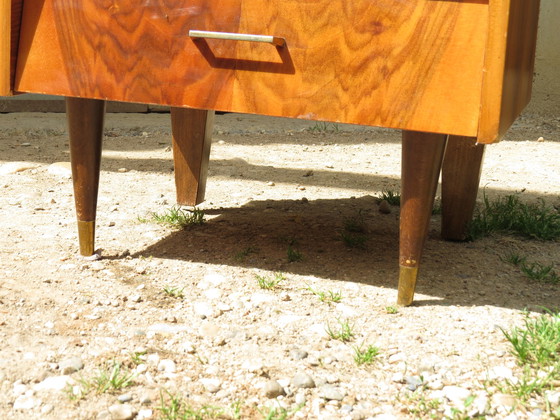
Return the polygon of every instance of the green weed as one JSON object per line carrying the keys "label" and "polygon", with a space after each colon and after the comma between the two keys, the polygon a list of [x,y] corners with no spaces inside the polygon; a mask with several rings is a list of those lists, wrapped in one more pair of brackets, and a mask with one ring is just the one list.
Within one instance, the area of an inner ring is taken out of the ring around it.
{"label": "green weed", "polygon": [[265,411],[262,409],[258,409],[258,410],[262,416],[263,420],[286,420],[291,417],[299,411],[306,404],[301,404],[290,410],[285,409],[287,408],[279,407],[267,407],[269,411]]}
{"label": "green weed", "polygon": [[399,312],[399,308],[396,306],[391,305],[386,307],[385,306],[386,313],[391,314],[397,314]]}
{"label": "green weed", "polygon": [[333,292],[335,291],[330,290],[326,291],[322,291],[315,289],[308,285],[307,290],[308,290],[315,295],[319,297],[320,301],[330,303],[340,303],[343,297],[341,292],[339,291]]}
{"label": "green weed", "polygon": [[365,249],[366,247],[367,237],[364,235],[352,233],[345,232],[341,232],[340,236],[345,245],[349,248],[354,249]]}
{"label": "green weed", "polygon": [[273,277],[272,278],[266,277],[265,276],[255,275],[256,281],[257,279],[258,284],[261,289],[270,290],[271,290],[277,287],[280,283],[286,279],[283,273],[274,273]]}
{"label": "green weed", "polygon": [[326,133],[331,132],[338,133],[339,129],[338,125],[334,124],[335,123],[329,124],[327,122],[317,121],[313,127],[309,127],[308,130],[309,131],[313,133]]}
{"label": "green weed", "polygon": [[383,190],[379,199],[387,201],[388,204],[395,206],[400,206],[401,202],[401,196],[399,192],[397,192],[390,190]]}
{"label": "green weed", "polygon": [[494,232],[500,232],[517,234],[528,238],[544,240],[556,240],[560,238],[560,214],[555,208],[547,206],[542,198],[535,203],[522,203],[518,195],[508,195],[491,202],[485,194],[482,208],[475,215],[468,228],[467,236],[470,241],[489,235]]}
{"label": "green weed", "polygon": [[177,394],[173,394],[166,390],[164,394],[160,392],[160,404],[157,409],[161,414],[161,418],[167,420],[199,420],[223,418],[226,414],[225,410],[223,408],[207,405],[205,405],[198,409],[192,407],[186,403],[181,395]]}
{"label": "green weed", "polygon": [[526,316],[523,329],[516,327],[509,331],[501,330],[505,337],[511,344],[513,348],[513,353],[522,365],[548,366],[560,363],[560,314],[547,313],[531,320],[527,314]]}
{"label": "green weed", "polygon": [[186,287],[178,288],[180,287],[170,286],[164,286],[163,291],[167,296],[175,298],[183,298],[184,296],[183,292],[185,288]]}
{"label": "green weed", "polygon": [[290,244],[288,247],[287,252],[287,257],[289,262],[298,262],[302,260],[303,258],[303,254],[299,251],[296,249]]}
{"label": "green weed", "polygon": [[526,258],[514,253],[511,253],[506,256],[501,258],[504,261],[519,267],[525,276],[533,280],[540,281],[547,283],[557,284],[560,283],[560,277],[554,269],[554,264],[546,265],[536,262],[527,262]]}
{"label": "green weed", "polygon": [[348,321],[345,321],[338,319],[339,328],[337,330],[333,330],[329,324],[327,324],[326,331],[329,337],[332,339],[338,340],[344,342],[348,342],[352,340],[355,336],[353,329],[353,325],[350,325]]}
{"label": "green weed", "polygon": [[245,260],[248,256],[257,252],[257,249],[254,247],[250,246],[239,252],[235,255],[235,260],[242,262],[245,261]]}
{"label": "green weed", "polygon": [[182,209],[175,206],[165,212],[160,214],[155,212],[151,213],[152,220],[158,223],[184,228],[194,225],[200,225],[205,222],[204,213],[201,209],[194,208],[191,211]]}
{"label": "green weed", "polygon": [[344,230],[348,232],[358,233],[362,233],[366,232],[366,225],[364,220],[364,216],[361,209],[357,213],[357,214],[344,220]]}
{"label": "green weed", "polygon": [[[549,312],[532,320],[527,313],[523,328],[514,328],[509,331],[501,330],[512,346],[512,352],[517,358],[523,369],[522,375],[514,380],[507,380],[493,383],[501,392],[513,395],[523,405],[527,405],[531,399],[537,395],[542,396],[546,390],[552,390],[560,379],[560,315]],[[546,407],[549,412],[550,407]]]}
{"label": "green weed", "polygon": [[76,394],[72,388],[70,397],[74,399],[81,399],[91,392],[95,392],[99,394],[106,393],[116,392],[133,385],[136,374],[123,367],[119,362],[112,361],[103,368],[99,370],[92,378],[81,378],[78,380],[79,386],[79,392]]}
{"label": "green weed", "polygon": [[379,354],[379,348],[371,345],[368,345],[364,350],[363,345],[358,347],[353,347],[354,351],[354,360],[358,365],[371,364],[375,362],[377,357]]}

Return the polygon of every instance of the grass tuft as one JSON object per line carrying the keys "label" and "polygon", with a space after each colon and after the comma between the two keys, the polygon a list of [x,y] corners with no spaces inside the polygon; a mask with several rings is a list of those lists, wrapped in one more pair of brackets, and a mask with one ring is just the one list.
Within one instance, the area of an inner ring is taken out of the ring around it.
{"label": "grass tuft", "polygon": [[544,265],[537,262],[527,262],[526,258],[514,253],[512,253],[500,258],[504,261],[519,267],[525,276],[533,280],[540,281],[545,283],[558,284],[560,283],[560,277],[554,269],[554,264]]}
{"label": "grass tuft", "polygon": [[167,420],[199,420],[225,418],[235,418],[237,417],[227,415],[226,410],[220,407],[205,405],[198,409],[192,407],[184,401],[183,397],[179,394],[173,394],[166,390],[165,393],[160,393],[160,405],[157,409],[161,414],[160,418]]}
{"label": "grass tuft", "polygon": [[[522,328],[514,328],[509,331],[501,330],[512,346],[512,352],[516,357],[523,370],[521,376],[514,379],[494,383],[501,392],[512,395],[524,406],[530,406],[535,396],[543,396],[547,390],[553,390],[560,379],[560,315],[549,312],[534,319],[527,314]],[[555,414],[550,412],[550,408],[547,404],[546,410],[554,417]]]}
{"label": "grass tuft", "polygon": [[560,239],[560,213],[554,208],[546,205],[544,200],[540,199],[535,203],[522,203],[518,195],[508,195],[491,202],[485,194],[482,209],[479,210],[469,225],[467,237],[470,241],[489,235],[494,232],[514,233],[531,239],[548,240],[555,240]]}
{"label": "grass tuft", "polygon": [[182,209],[175,206],[160,214],[155,212],[151,213],[151,219],[156,222],[182,228],[183,229],[189,226],[200,225],[205,222],[204,213],[201,209],[194,208],[191,211]]}
{"label": "grass tuft", "polygon": [[183,292],[185,288],[186,287],[178,288],[180,287],[170,286],[164,286],[163,291],[167,296],[175,298],[181,298],[185,297]]}
{"label": "grass tuft", "polygon": [[388,204],[395,206],[400,206],[401,202],[401,196],[399,192],[397,192],[390,190],[383,190],[381,193],[380,199],[383,200],[387,201]]}
{"label": "grass tuft", "polygon": [[279,273],[274,273],[273,277],[271,278],[265,276],[255,275],[256,281],[257,279],[258,284],[261,289],[270,290],[275,289],[280,283],[286,279],[283,273],[277,272]]}
{"label": "grass tuft", "polygon": [[298,262],[303,260],[303,254],[299,251],[296,249],[290,244],[288,247],[287,252],[287,257],[289,262]]}
{"label": "grass tuft", "polygon": [[339,329],[335,330],[331,328],[330,324],[327,324],[326,331],[329,337],[332,339],[338,340],[344,342],[348,342],[352,340],[355,336],[353,329],[353,325],[350,325],[348,321],[344,321],[339,319],[336,320],[339,324]]}
{"label": "grass tuft", "polygon": [[364,350],[363,345],[358,347],[353,347],[355,353],[354,358],[355,362],[360,366],[365,364],[369,365],[375,362],[380,351],[379,348],[371,345],[368,345]]}
{"label": "grass tuft", "polygon": [[308,285],[307,290],[308,290],[315,295],[318,296],[321,302],[332,303],[337,303],[341,302],[343,297],[341,292],[339,291],[335,291],[337,292],[330,290],[326,291],[322,291],[315,289]]}
{"label": "grass tuft", "polygon": [[514,328],[510,331],[506,331],[502,329],[503,334],[513,347],[513,353],[522,365],[526,365],[549,366],[560,363],[560,314],[553,314],[549,312],[534,319],[530,319],[528,315],[526,316],[523,328]]}

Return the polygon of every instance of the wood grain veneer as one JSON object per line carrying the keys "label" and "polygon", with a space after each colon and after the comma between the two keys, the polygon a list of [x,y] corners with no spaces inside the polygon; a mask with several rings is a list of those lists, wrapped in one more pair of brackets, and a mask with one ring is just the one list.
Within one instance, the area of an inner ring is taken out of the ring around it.
{"label": "wood grain veneer", "polygon": [[[346,122],[454,134],[476,136],[478,131],[484,57],[488,19],[488,1],[414,0],[409,1],[381,0],[313,0],[153,0],[140,7],[136,2],[110,2],[98,0],[35,0],[25,2],[17,90],[62,95],[160,104]],[[218,40],[195,42],[186,35],[190,29],[275,35],[286,38],[287,47]]]}
{"label": "wood grain veneer", "polygon": [[6,96],[11,94],[14,83],[17,52],[17,48],[19,40],[19,35],[22,7],[22,0],[0,0],[0,96]]}

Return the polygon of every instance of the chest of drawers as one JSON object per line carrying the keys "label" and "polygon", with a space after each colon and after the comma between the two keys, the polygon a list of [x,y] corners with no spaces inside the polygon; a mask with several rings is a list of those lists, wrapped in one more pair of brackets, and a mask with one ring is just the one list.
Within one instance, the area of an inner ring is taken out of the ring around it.
{"label": "chest of drawers", "polygon": [[12,90],[67,96],[77,207],[83,253],[92,253],[104,101],[111,100],[171,105],[178,195],[179,203],[194,204],[202,200],[210,140],[212,110],[258,114],[389,127],[403,130],[403,184],[401,217],[399,303],[411,303],[431,206],[443,160],[444,237],[460,240],[474,207],[484,143],[497,142],[530,99],[539,0],[162,0],[136,1],[103,0],[0,0],[3,37],[0,60],[1,94]]}

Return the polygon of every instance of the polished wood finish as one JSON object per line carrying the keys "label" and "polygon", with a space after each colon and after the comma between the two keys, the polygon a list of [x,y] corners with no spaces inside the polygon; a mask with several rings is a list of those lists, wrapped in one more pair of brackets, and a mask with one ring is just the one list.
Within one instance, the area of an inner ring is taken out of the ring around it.
{"label": "polished wood finish", "polygon": [[484,65],[484,77],[481,101],[481,111],[479,131],[476,137],[478,142],[487,144],[499,141],[530,100],[532,85],[536,46],[540,0],[501,0],[489,2],[489,27]]}
{"label": "polished wood finish", "polygon": [[[478,185],[483,148],[472,144],[497,142],[529,100],[534,61],[539,0],[315,0],[153,0],[141,3],[94,0],[31,0],[24,3],[15,82],[8,81],[12,72],[5,69],[13,63],[14,44],[0,41],[0,89],[88,98],[68,100],[72,155],[82,253],[92,253],[104,100],[112,100],[171,105],[178,202],[194,205],[203,199],[210,142],[211,115],[205,110],[218,110],[403,128],[403,174],[400,245],[399,305],[411,304],[447,137],[451,135],[444,170],[444,238],[460,239],[472,211]],[[188,38],[189,30],[269,35],[286,39],[286,44],[271,45],[220,39]],[[0,0],[1,34],[8,33],[6,17],[20,1]]]}
{"label": "polished wood finish", "polygon": [[419,265],[428,229],[447,139],[447,135],[404,131],[402,138],[402,164],[399,261],[400,271],[397,304],[402,305],[410,305],[413,299]]}
{"label": "polished wood finish", "polygon": [[[192,0],[188,1],[154,0],[140,7],[134,2],[105,3],[98,0],[38,0],[25,3],[20,59],[24,65],[18,67],[17,90],[96,98],[159,104],[384,126],[405,129],[477,136],[488,11],[486,0],[453,1],[325,0],[306,2],[299,0]],[[190,29],[275,35],[286,39],[286,47],[221,40],[194,41],[187,36]]]}
{"label": "polished wood finish", "polygon": [[70,143],[70,152],[79,237],[81,254],[87,256],[92,255],[95,250],[94,245],[96,212],[100,167],[103,132],[105,109],[105,101],[77,98],[66,98]]}
{"label": "polished wood finish", "polygon": [[213,126],[214,112],[210,111],[181,108],[171,108],[171,114],[173,145],[175,179],[177,199],[178,204],[183,205],[194,206],[202,202],[204,198]]}
{"label": "polished wood finish", "polygon": [[21,19],[22,5],[22,0],[0,0],[0,96],[4,96],[11,95],[15,77],[15,71]]}
{"label": "polished wood finish", "polygon": [[449,136],[442,168],[442,237],[447,240],[453,240],[460,241],[466,238],[467,225],[471,221],[476,203],[477,194],[479,185],[485,146],[476,143],[476,139],[468,137]]}

